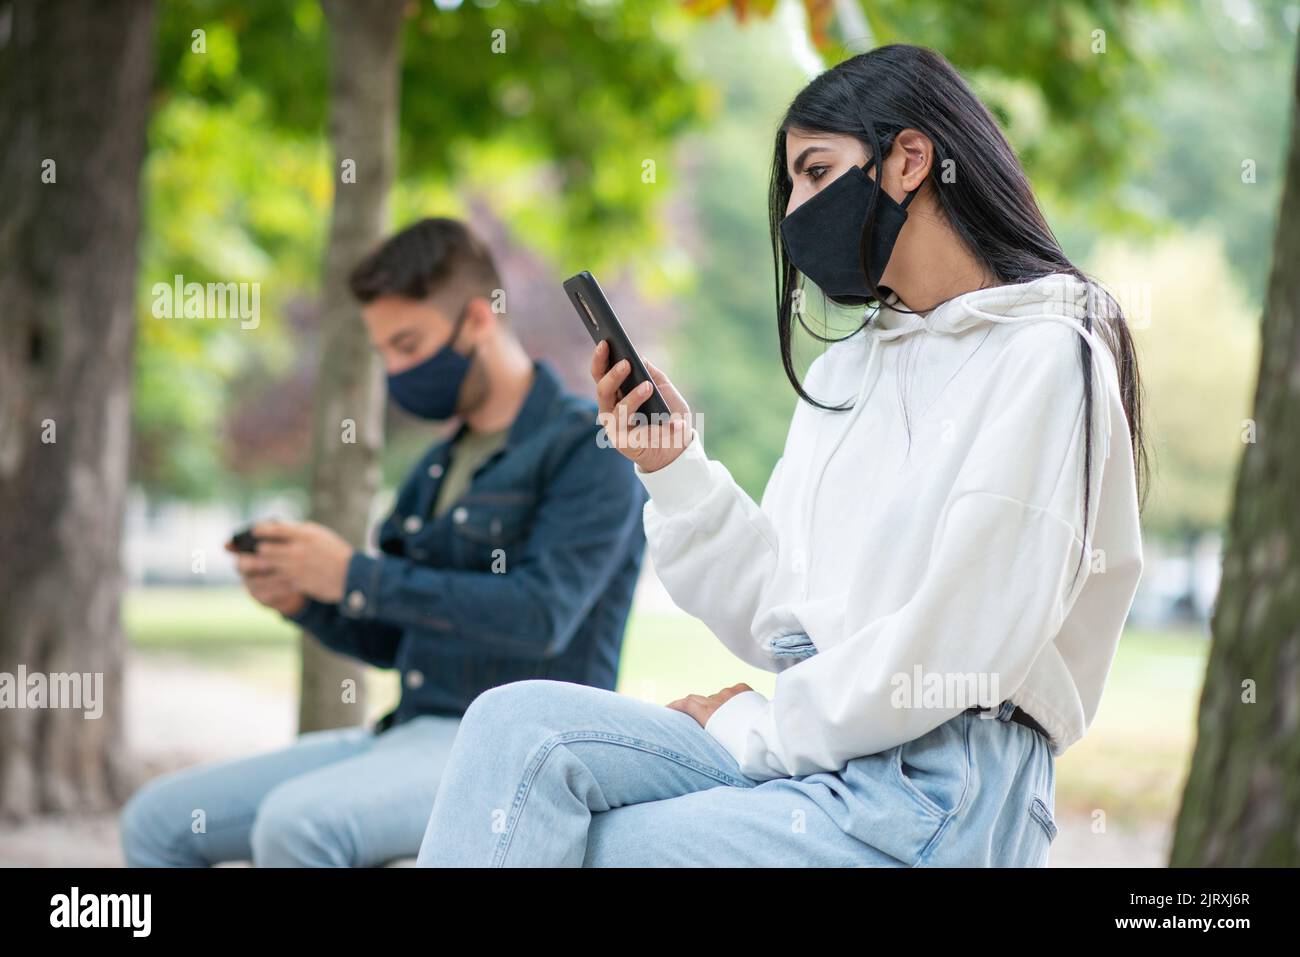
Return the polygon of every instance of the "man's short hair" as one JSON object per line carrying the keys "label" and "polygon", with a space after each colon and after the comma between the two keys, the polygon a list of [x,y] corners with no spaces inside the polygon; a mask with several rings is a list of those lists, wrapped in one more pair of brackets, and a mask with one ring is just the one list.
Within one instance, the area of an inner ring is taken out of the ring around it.
{"label": "man's short hair", "polygon": [[501,285],[493,258],[487,247],[462,222],[449,218],[426,218],[407,227],[389,238],[354,269],[349,279],[349,286],[356,299],[364,304],[383,296],[395,296],[419,301],[451,291],[462,297],[491,296]]}

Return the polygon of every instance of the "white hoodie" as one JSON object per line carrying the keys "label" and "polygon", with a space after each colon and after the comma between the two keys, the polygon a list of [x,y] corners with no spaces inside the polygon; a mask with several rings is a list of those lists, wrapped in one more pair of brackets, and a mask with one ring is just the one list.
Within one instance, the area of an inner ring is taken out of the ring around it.
{"label": "white hoodie", "polygon": [[[867,328],[831,346],[812,364],[804,383],[809,394],[831,406],[853,400],[852,412],[827,412],[800,401],[760,506],[738,487],[723,465],[706,457],[699,433],[671,465],[639,476],[651,496],[643,515],[655,568],[678,606],[701,619],[740,659],[778,674],[773,699],[748,691],[722,704],[705,726],[752,779],[763,780],[842,768],[849,760],[916,739],[972,705],[1012,700],[1045,727],[1057,756],[1080,738],[1093,719],[1142,567],[1133,455],[1113,358],[1101,340],[1082,326],[1088,286],[1059,273],[1029,283],[985,289],[956,297],[923,316],[900,313],[885,304]],[[1084,410],[1080,335],[1092,343],[1094,415],[1087,549],[1082,557]],[[974,680],[993,701],[928,696],[939,683]],[[781,649],[807,634],[817,653],[797,662]]]}

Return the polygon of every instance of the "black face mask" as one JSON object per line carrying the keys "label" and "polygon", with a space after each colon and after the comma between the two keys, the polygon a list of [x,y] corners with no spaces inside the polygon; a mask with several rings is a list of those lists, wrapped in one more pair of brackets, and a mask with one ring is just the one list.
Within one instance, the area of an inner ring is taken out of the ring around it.
{"label": "black face mask", "polygon": [[[842,305],[863,305],[873,298],[864,277],[861,256],[862,233],[866,223],[874,184],[866,172],[874,163],[874,157],[861,167],[853,166],[830,185],[785,217],[780,228],[787,253],[794,266],[817,285],[827,297]],[[881,188],[877,201],[867,261],[872,283],[879,284],[900,231],[907,218],[906,208],[919,190],[909,192],[900,206]]]}

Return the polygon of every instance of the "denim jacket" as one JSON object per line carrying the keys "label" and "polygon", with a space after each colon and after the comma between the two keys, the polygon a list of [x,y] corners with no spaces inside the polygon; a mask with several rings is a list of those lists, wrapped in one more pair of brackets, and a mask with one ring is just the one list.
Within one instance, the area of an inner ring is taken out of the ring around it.
{"label": "denim jacket", "polygon": [[381,721],[381,729],[422,714],[461,714],[479,693],[497,685],[528,678],[549,678],[614,689],[622,640],[645,543],[641,517],[646,495],[629,462],[613,449],[600,446],[595,404],[564,392],[551,368],[538,361],[534,383],[501,449],[476,470],[467,492],[437,518],[431,517],[436,493],[450,457],[451,440],[432,446],[404,482],[392,511],[378,530],[379,555],[353,554],[340,604],[311,601],[292,619],[329,648],[401,674],[401,698],[397,709]]}

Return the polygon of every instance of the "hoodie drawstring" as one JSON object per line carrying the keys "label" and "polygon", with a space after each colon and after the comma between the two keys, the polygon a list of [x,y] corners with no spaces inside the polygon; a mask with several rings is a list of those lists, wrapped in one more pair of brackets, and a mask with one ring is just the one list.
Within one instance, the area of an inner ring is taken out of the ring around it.
{"label": "hoodie drawstring", "polygon": [[871,389],[873,375],[879,365],[880,339],[892,339],[915,330],[917,323],[910,322],[901,327],[893,329],[866,328],[872,339],[867,361],[852,408],[844,427],[839,433],[828,454],[821,458],[822,463],[813,485],[812,493],[808,499],[804,528],[808,529],[811,537],[813,512],[825,472],[831,460],[850,433],[866,405],[866,398]]}

